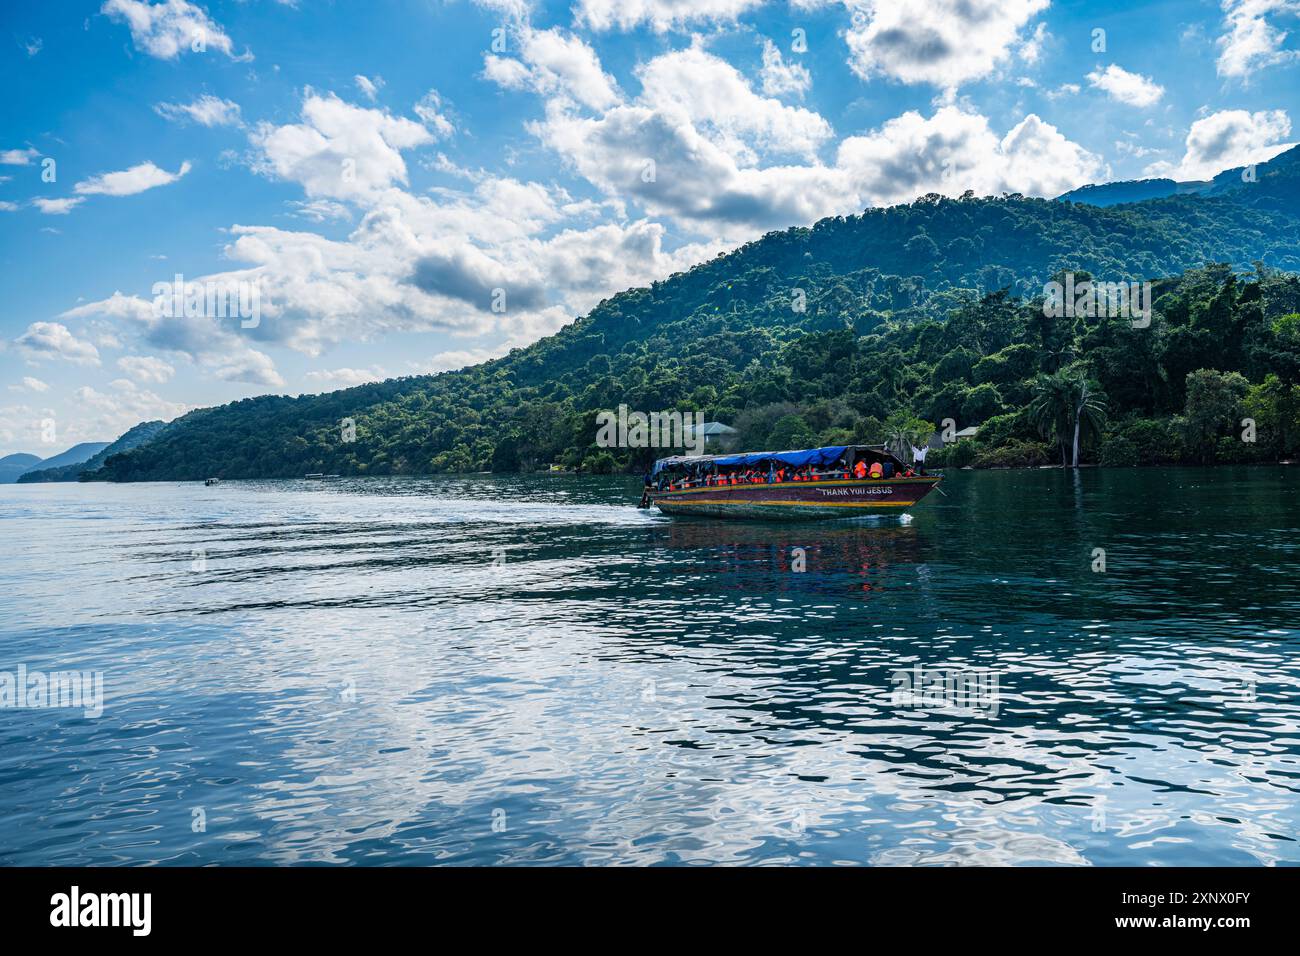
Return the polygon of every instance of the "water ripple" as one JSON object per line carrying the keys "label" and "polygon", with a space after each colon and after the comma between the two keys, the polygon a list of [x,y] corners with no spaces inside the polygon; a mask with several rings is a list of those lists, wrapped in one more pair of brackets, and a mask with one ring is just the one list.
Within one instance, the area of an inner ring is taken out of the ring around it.
{"label": "water ripple", "polygon": [[[498,477],[0,488],[7,553],[0,563],[1,670],[102,670],[106,695],[102,717],[70,709],[0,709],[0,861],[11,864],[317,863],[1114,865],[1299,863],[1300,721],[1300,584],[1294,575],[1300,502],[1287,469],[957,473],[904,524],[888,519],[785,526],[666,519],[631,508],[637,483],[615,478]],[[915,707],[896,693],[899,673],[994,674],[995,692],[976,703],[949,695]],[[1106,572],[1093,572],[1095,548],[1105,549]]]}

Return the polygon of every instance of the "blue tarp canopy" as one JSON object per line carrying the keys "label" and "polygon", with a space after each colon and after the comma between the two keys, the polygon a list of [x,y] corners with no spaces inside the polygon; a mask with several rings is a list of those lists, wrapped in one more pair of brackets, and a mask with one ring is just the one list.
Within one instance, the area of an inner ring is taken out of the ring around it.
{"label": "blue tarp canopy", "polygon": [[815,449],[769,452],[760,452],[721,456],[678,456],[662,459],[655,463],[652,476],[667,468],[707,463],[720,467],[753,466],[772,463],[798,467],[807,465],[822,466],[833,464],[842,458],[849,446],[829,446]]}

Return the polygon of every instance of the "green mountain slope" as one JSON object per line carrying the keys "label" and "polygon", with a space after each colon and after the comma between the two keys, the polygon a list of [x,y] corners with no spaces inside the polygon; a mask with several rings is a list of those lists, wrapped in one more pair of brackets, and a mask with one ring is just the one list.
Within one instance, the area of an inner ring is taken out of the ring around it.
{"label": "green mountain slope", "polygon": [[82,474],[97,470],[109,456],[131,450],[155,438],[167,426],[161,421],[151,421],[136,425],[110,444],[103,445],[88,458],[54,466],[44,463],[45,467],[29,469],[18,478],[18,483],[30,483],[76,481]]}
{"label": "green mountain slope", "polygon": [[[699,409],[708,417],[743,424],[748,444],[767,439],[777,419],[792,418],[780,435],[809,441],[850,436],[878,440],[887,418],[905,415],[975,424],[1028,412],[1032,378],[1106,354],[1110,366],[1153,378],[1139,387],[1116,381],[1113,413],[1174,416],[1184,410],[1187,373],[1205,367],[1248,373],[1258,383],[1269,374],[1288,374],[1290,326],[1273,324],[1299,309],[1294,278],[1270,270],[1300,271],[1300,149],[1260,168],[1259,179],[1214,196],[1182,195],[1109,208],[1019,197],[946,199],[939,197],[778,232],[658,283],[615,295],[555,335],[500,359],[456,372],[394,380],[316,396],[258,398],[189,413],[144,447],[109,457],[95,478],[129,480],[299,476],[305,473],[380,474],[527,468],[557,460],[595,468],[638,467],[656,452],[603,454],[593,446],[595,411],[624,403],[637,410]],[[1042,309],[1021,299],[1041,295],[1045,281],[1064,270],[1092,274],[1105,281],[1158,279],[1159,316],[1144,336],[1114,324],[1043,320]],[[1007,442],[1033,439],[1023,420],[1002,436]],[[345,441],[344,418],[355,422],[355,441]]]}

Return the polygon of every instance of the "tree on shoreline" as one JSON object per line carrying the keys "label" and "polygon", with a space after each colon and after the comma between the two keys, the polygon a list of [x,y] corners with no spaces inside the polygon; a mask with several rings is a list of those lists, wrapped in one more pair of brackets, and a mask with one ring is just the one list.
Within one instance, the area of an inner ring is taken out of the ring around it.
{"label": "tree on shoreline", "polygon": [[1078,468],[1081,440],[1085,434],[1101,435],[1107,420],[1107,398],[1096,383],[1088,379],[1082,367],[1071,366],[1051,374],[1042,373],[1035,379],[1029,411],[1030,419],[1045,437],[1056,440],[1060,449],[1062,466],[1067,466],[1067,439],[1072,452],[1069,461],[1069,467]]}

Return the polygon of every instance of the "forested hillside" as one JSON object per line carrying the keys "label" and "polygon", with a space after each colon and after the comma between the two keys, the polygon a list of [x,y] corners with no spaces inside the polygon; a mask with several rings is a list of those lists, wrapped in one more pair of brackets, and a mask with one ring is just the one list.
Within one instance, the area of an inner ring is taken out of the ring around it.
{"label": "forested hillside", "polygon": [[91,473],[101,467],[105,460],[113,455],[128,451],[156,438],[168,426],[160,420],[141,423],[133,427],[113,442],[83,461],[28,470],[17,479],[18,483],[33,483],[75,481],[84,473]]}
{"label": "forested hillside", "polygon": [[[300,476],[305,473],[377,474],[526,469],[556,462],[598,470],[639,468],[661,450],[605,452],[594,447],[595,412],[623,403],[638,410],[692,409],[739,427],[746,446],[784,446],[917,435],[945,420],[983,427],[979,439],[944,452],[982,465],[1072,459],[1076,420],[1081,458],[1115,463],[1268,457],[1295,450],[1295,404],[1300,378],[1300,246],[1300,149],[1257,169],[1257,181],[1218,177],[1210,194],[1181,195],[1106,208],[1018,197],[946,199],[939,197],[775,233],[647,288],[619,293],[549,338],[493,362],[442,375],[398,379],[318,396],[257,398],[189,413],[143,447],[110,458],[94,477],[127,480]],[[1155,279],[1156,315],[1148,328],[1134,329],[1128,319],[1046,318],[1040,303],[1044,282],[1067,270],[1107,281]],[[1259,441],[1232,440],[1231,429],[1246,408],[1258,409]],[[344,418],[355,421],[355,441],[344,441]]]}

